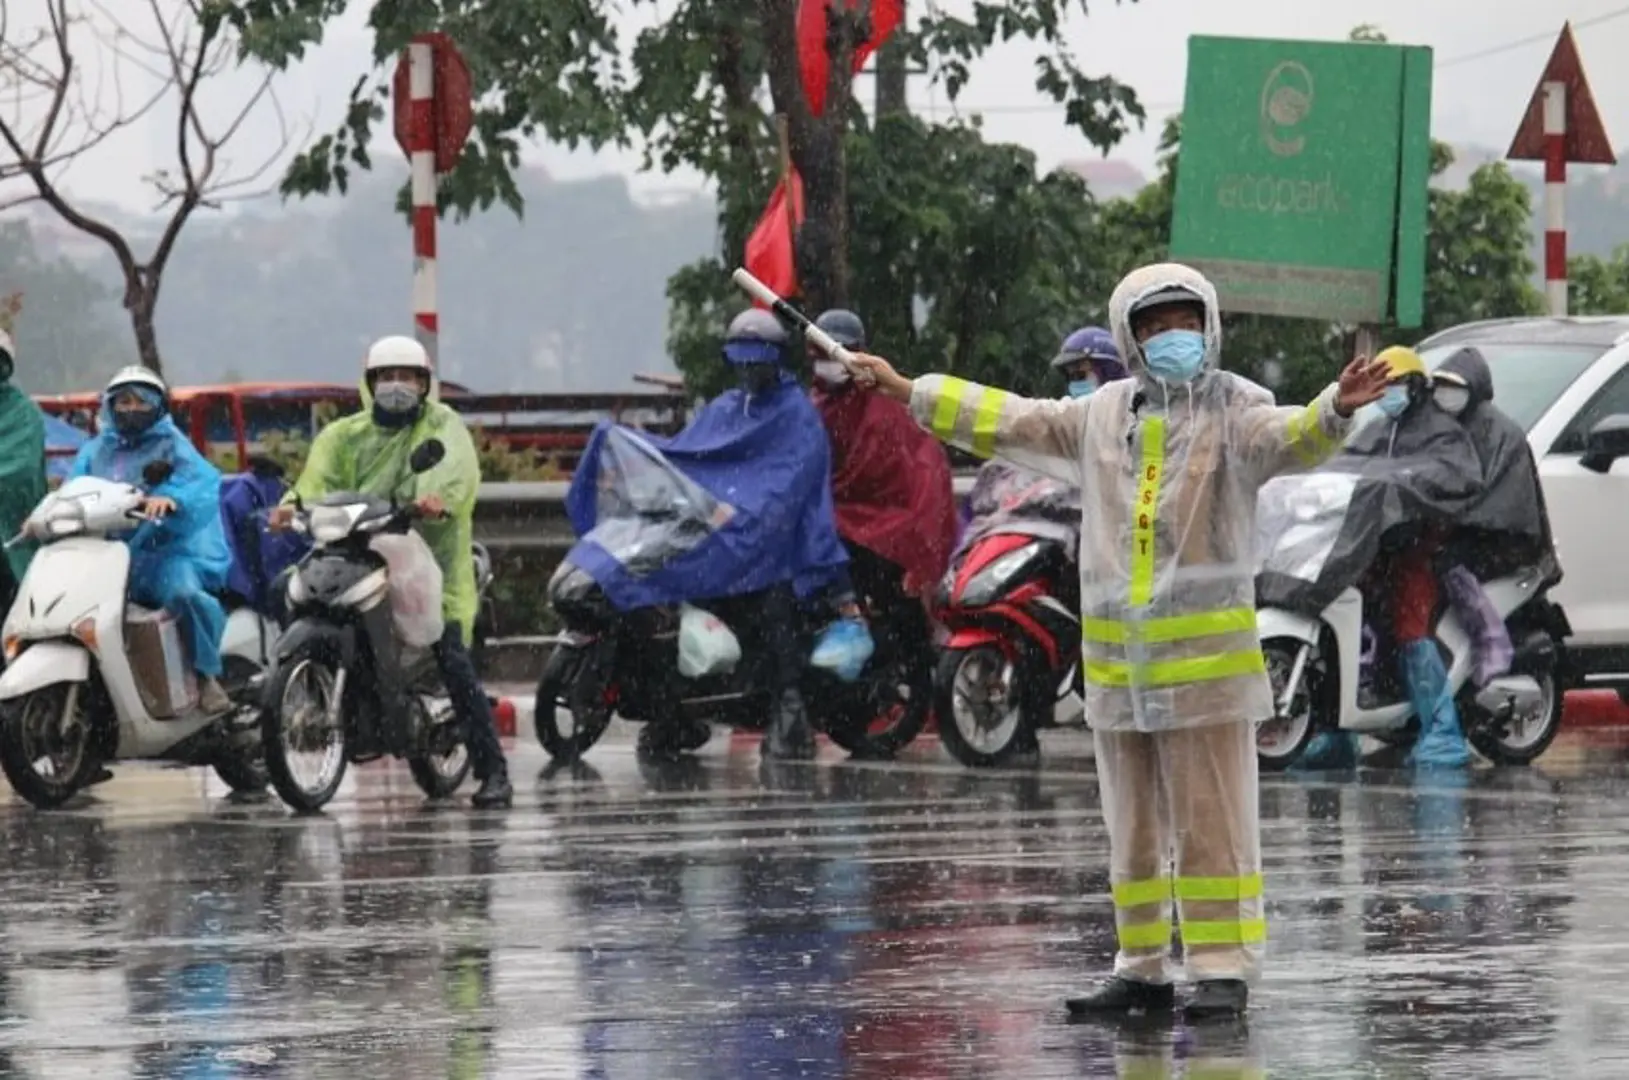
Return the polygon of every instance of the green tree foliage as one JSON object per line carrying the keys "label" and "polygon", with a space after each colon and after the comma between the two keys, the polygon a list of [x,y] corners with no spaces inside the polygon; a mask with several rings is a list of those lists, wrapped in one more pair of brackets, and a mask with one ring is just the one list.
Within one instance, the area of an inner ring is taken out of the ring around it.
{"label": "green tree foliage", "polygon": [[[695,167],[719,184],[724,252],[733,259],[779,170],[772,114],[788,117],[791,159],[804,179],[808,220],[799,239],[798,259],[807,303],[818,307],[850,301],[849,227],[855,215],[846,156],[859,110],[852,105],[851,60],[855,45],[869,37],[870,0],[833,13],[828,43],[831,74],[824,114],[815,117],[805,101],[799,75],[795,24],[799,0],[686,0],[662,10],[662,21],[628,41],[617,31],[615,16],[654,11],[652,0],[379,0],[370,10],[376,65],[357,80],[345,122],[296,161],[283,186],[290,195],[345,188],[354,172],[371,168],[368,145],[387,116],[389,65],[413,34],[434,28],[450,33],[468,58],[478,102],[471,146],[440,188],[441,205],[464,212],[500,201],[519,211],[522,204],[513,177],[522,141],[543,137],[572,146],[639,145],[652,168]],[[953,100],[967,81],[971,64],[995,43],[1023,37],[1045,44],[1036,71],[1035,88],[1066,106],[1067,120],[1097,146],[1111,146],[1142,113],[1129,87],[1082,72],[1063,39],[1069,14],[1086,11],[1086,0],[974,0],[969,19],[930,8],[902,33],[914,58],[934,71]],[[325,26],[349,6],[348,0],[228,0],[249,52],[276,65],[287,64],[321,39]],[[768,108],[759,89],[768,84]]]}
{"label": "green tree foliage", "polygon": [[1621,315],[1629,312],[1629,245],[1619,246],[1608,259],[1593,255],[1578,256],[1569,260],[1569,312],[1578,315]]}

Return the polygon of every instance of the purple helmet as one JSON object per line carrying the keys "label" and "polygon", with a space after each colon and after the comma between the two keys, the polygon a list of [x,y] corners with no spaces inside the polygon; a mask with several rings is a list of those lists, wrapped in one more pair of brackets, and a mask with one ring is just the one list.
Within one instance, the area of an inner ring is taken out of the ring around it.
{"label": "purple helmet", "polygon": [[1128,377],[1129,373],[1123,364],[1112,334],[1102,327],[1088,326],[1072,332],[1064,341],[1059,352],[1051,361],[1053,370],[1060,370],[1084,360],[1091,361],[1101,384]]}

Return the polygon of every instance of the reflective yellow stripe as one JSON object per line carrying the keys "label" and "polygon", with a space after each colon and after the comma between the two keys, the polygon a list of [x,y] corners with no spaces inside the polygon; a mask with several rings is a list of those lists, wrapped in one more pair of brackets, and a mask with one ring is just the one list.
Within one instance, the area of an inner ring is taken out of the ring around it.
{"label": "reflective yellow stripe", "polygon": [[1169,946],[1172,936],[1172,923],[1168,920],[1161,920],[1154,922],[1117,926],[1117,936],[1120,947],[1124,949],[1148,949]]}
{"label": "reflective yellow stripe", "polygon": [[1136,639],[1145,643],[1166,643],[1237,632],[1254,632],[1257,628],[1255,608],[1243,607],[1130,622],[1096,618],[1085,618],[1082,625],[1084,640],[1102,643],[1124,645],[1129,643],[1135,630]]}
{"label": "reflective yellow stripe", "polygon": [[1175,894],[1181,901],[1219,901],[1228,902],[1260,898],[1263,893],[1263,880],[1260,873],[1238,877],[1178,877],[1175,881]]}
{"label": "reflective yellow stripe", "polygon": [[1165,421],[1163,417],[1153,416],[1143,421],[1141,426],[1142,454],[1137,499],[1134,509],[1134,519],[1129,602],[1134,606],[1145,606],[1152,600],[1155,553],[1155,521],[1165,454]]}
{"label": "reflective yellow stripe", "polygon": [[931,424],[932,434],[942,441],[952,441],[961,406],[970,384],[960,378],[945,376],[942,381],[940,394],[935,404]]}
{"label": "reflective yellow stripe", "polygon": [[1287,441],[1303,462],[1309,465],[1315,465],[1330,455],[1336,449],[1336,443],[1323,429],[1320,419],[1320,407],[1315,401],[1291,418],[1287,428]]}
{"label": "reflective yellow stripe", "polygon": [[1114,904],[1119,907],[1131,907],[1164,902],[1172,897],[1172,883],[1170,878],[1155,878],[1116,883],[1111,887]]}
{"label": "reflective yellow stripe", "polygon": [[1084,664],[1085,680],[1100,687],[1122,688],[1131,686],[1134,668],[1139,686],[1168,686],[1217,680],[1243,675],[1265,673],[1265,657],[1258,649],[1176,660],[1160,661],[1134,665],[1116,661],[1086,660]]}
{"label": "reflective yellow stripe", "polygon": [[1223,920],[1185,921],[1181,922],[1181,936],[1185,946],[1211,946],[1260,944],[1266,940],[1266,922],[1264,918],[1240,920]]}
{"label": "reflective yellow stripe", "polygon": [[984,388],[975,410],[971,449],[975,456],[987,459],[993,455],[998,422],[1003,407],[1009,395],[1001,391],[990,388]]}

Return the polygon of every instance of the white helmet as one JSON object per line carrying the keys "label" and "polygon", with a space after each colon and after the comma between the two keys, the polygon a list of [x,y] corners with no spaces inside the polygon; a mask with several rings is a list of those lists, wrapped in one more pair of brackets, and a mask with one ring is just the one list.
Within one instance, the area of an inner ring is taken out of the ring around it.
{"label": "white helmet", "polygon": [[364,369],[367,376],[381,369],[407,368],[421,370],[428,376],[433,377],[434,371],[429,355],[423,346],[414,338],[402,335],[391,335],[379,339],[370,346],[365,358]]}
{"label": "white helmet", "polygon": [[168,386],[162,377],[151,369],[142,365],[133,365],[120,369],[109,381],[103,393],[110,393],[117,388],[128,386],[142,386],[157,391],[167,402],[169,395]]}

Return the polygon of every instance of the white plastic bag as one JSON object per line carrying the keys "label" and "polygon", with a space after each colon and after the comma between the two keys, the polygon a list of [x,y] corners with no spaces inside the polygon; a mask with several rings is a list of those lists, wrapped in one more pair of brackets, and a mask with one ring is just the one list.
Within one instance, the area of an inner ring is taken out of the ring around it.
{"label": "white plastic bag", "polygon": [[443,575],[428,545],[416,532],[404,534],[382,534],[374,537],[369,545],[387,562],[390,582],[390,601],[394,627],[401,644],[413,648],[428,648],[440,641],[444,630],[442,611]]}
{"label": "white plastic bag", "polygon": [[678,642],[678,669],[685,678],[694,678],[731,672],[742,657],[738,639],[724,622],[711,613],[685,603],[681,606]]}

